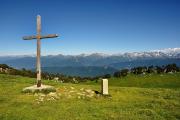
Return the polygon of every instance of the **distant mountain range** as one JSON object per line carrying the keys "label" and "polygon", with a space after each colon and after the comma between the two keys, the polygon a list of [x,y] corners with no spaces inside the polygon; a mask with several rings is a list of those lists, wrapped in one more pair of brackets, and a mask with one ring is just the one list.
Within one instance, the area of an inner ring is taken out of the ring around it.
{"label": "distant mountain range", "polygon": [[[140,66],[145,66],[156,65],[160,66],[172,63],[176,63],[179,67],[180,65],[180,48],[167,48],[169,49],[159,50],[155,50],[147,52],[137,52],[118,54],[111,54],[95,53],[91,54],[69,55],[64,55],[60,54],[58,55],[54,55],[42,56],[41,60],[42,64],[42,67],[43,71],[51,72],[56,73],[61,73],[69,75],[73,75],[88,76],[100,75],[108,73],[112,73],[120,69],[125,68],[130,68]],[[24,55],[26,56],[21,55],[23,56],[0,56],[0,63],[4,63],[9,65],[13,67],[21,69],[22,68],[33,69],[35,68],[36,60],[36,56],[32,56]]]}

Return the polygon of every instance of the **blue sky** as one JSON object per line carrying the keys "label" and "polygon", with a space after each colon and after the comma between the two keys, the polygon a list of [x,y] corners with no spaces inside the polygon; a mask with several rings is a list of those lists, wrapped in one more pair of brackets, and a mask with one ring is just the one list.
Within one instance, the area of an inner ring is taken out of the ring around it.
{"label": "blue sky", "polygon": [[21,37],[28,35],[36,35],[36,17],[39,13],[42,18],[42,34],[58,33],[61,37],[53,39],[42,39],[42,54],[46,55],[49,54],[75,54],[99,52],[108,53],[135,52],[133,51],[147,51],[157,49],[180,47],[180,0],[0,0],[0,46],[0,55],[5,55],[12,54],[16,55],[23,54],[36,54],[36,40],[27,41],[23,41]]}

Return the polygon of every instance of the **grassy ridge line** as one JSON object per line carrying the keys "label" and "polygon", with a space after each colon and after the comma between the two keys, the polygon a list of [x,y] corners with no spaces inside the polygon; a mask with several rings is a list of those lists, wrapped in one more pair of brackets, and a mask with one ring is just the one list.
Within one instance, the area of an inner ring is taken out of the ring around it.
{"label": "grassy ridge line", "polygon": [[[162,81],[158,76],[154,75],[147,79],[142,78],[146,76],[137,76],[137,84],[131,84],[133,76],[128,76],[124,78],[118,79],[111,78],[109,81],[109,91],[112,96],[112,99],[99,98],[99,99],[94,98],[90,99],[78,99],[74,98],[70,99],[63,97],[56,101],[48,101],[38,104],[35,102],[36,96],[29,94],[22,94],[21,91],[23,87],[29,86],[35,83],[36,79],[24,77],[8,75],[4,75],[0,74],[0,120],[161,120],[180,119],[180,88],[176,86],[177,87],[172,87],[175,83],[179,83],[179,73],[175,74],[167,74],[167,76],[164,76],[171,85],[164,84],[162,84],[167,86],[164,88],[158,88],[158,86],[154,87],[156,84],[152,87],[153,86],[147,86],[150,88],[141,88],[145,86],[139,83],[139,80],[145,82],[151,78]],[[72,86],[76,89],[85,88],[97,90],[100,90],[99,82],[95,84],[95,81],[87,82],[89,83],[79,84],[63,83],[63,84],[52,81],[44,80],[43,83],[55,86],[56,88],[60,88],[67,87],[68,89]],[[134,87],[125,87],[129,85]],[[124,87],[118,87],[122,85]],[[173,90],[172,88],[177,88]],[[166,87],[170,86],[170,88]],[[150,81],[153,82],[153,80]]]}
{"label": "grassy ridge line", "polygon": [[[109,86],[126,87],[133,87],[150,88],[180,88],[180,73],[174,73],[172,74],[153,74],[139,75],[129,74],[128,76],[120,78],[117,78],[113,77],[109,78]],[[97,84],[95,81],[89,81],[85,83],[81,83],[83,84],[96,85],[100,85],[100,81],[99,79]]]}

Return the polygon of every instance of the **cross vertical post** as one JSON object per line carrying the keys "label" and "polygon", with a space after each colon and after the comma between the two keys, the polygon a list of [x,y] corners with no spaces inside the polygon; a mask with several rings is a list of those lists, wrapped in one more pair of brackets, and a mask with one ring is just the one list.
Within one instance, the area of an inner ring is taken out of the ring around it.
{"label": "cross vertical post", "polygon": [[59,37],[57,36],[59,35],[55,34],[41,35],[41,16],[39,15],[37,15],[37,35],[28,36],[24,36],[23,39],[24,40],[28,40],[37,39],[37,56],[36,65],[37,79],[37,87],[41,87],[41,64],[40,60],[41,54],[41,39],[54,38]]}
{"label": "cross vertical post", "polygon": [[40,60],[41,52],[41,17],[39,14],[37,17],[37,64],[36,62],[37,66],[36,64],[37,79],[37,87],[41,87],[41,64]]}

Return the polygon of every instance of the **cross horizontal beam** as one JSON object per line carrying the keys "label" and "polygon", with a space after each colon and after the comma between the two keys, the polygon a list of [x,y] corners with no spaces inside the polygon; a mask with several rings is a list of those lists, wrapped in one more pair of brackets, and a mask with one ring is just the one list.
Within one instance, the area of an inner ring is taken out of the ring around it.
{"label": "cross horizontal beam", "polygon": [[[50,34],[48,35],[40,36],[40,39],[53,38],[58,37],[58,34]],[[25,36],[24,35],[23,40],[28,40],[37,39],[39,37],[34,35],[32,36]]]}

